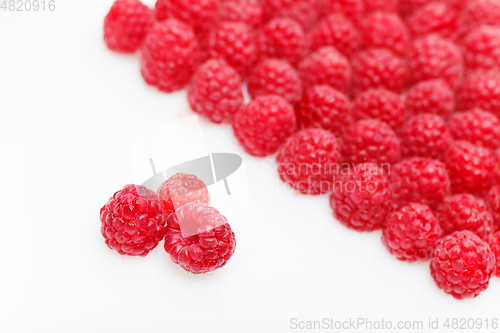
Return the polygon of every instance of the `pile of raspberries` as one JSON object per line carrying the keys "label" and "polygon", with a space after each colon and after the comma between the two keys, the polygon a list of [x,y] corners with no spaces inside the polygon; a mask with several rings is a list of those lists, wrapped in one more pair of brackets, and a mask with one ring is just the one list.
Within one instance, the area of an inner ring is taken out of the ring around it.
{"label": "pile of raspberries", "polygon": [[[360,232],[382,229],[382,242],[397,259],[405,261],[430,260],[430,272],[439,288],[458,299],[476,297],[487,288],[491,277],[500,273],[500,0],[157,0],[154,10],[137,0],[116,0],[104,21],[104,39],[109,49],[119,52],[138,53],[142,75],[146,83],[166,93],[186,88],[189,104],[194,112],[215,123],[231,123],[236,138],[247,153],[257,157],[276,156],[278,174],[283,181],[302,194],[317,195],[330,193],[334,217],[347,227]],[[193,184],[173,181],[165,186],[174,192],[178,189],[193,191],[184,205],[172,206],[169,194],[160,188],[157,194],[133,184],[116,193],[101,211],[103,234],[109,247],[127,255],[146,255],[166,235],[165,248],[174,261],[190,272],[203,273],[223,266],[235,250],[234,236],[225,218],[207,203],[195,176],[192,180]],[[245,86],[252,100],[245,105],[243,95]]]}

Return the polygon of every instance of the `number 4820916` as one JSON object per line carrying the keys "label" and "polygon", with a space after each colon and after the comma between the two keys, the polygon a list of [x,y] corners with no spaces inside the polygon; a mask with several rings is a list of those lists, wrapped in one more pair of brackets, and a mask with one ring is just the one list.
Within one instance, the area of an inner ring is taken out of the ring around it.
{"label": "number 4820916", "polygon": [[4,0],[0,6],[0,10],[7,11],[54,11],[56,7],[55,4],[55,0]]}

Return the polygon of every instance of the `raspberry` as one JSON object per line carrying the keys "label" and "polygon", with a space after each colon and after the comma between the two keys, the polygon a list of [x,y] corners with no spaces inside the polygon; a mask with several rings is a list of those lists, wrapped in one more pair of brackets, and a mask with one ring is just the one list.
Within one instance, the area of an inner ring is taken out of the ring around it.
{"label": "raspberry", "polygon": [[460,14],[458,23],[460,28],[459,32],[462,37],[484,25],[500,26],[500,2],[497,0],[470,0],[463,8]]}
{"label": "raspberry", "polygon": [[245,24],[228,22],[219,25],[211,31],[206,42],[205,50],[207,58],[222,58],[239,73],[242,78],[245,78],[251,68],[257,60],[258,56],[256,45],[251,31]]}
{"label": "raspberry", "polygon": [[408,58],[410,80],[412,84],[427,80],[440,78],[447,82],[453,89],[457,88],[461,82],[463,73],[463,66],[461,53],[457,46],[451,42],[435,35],[430,35],[414,41],[410,48]]}
{"label": "raspberry", "polygon": [[445,237],[438,241],[432,255],[430,267],[432,276],[439,288],[457,299],[473,298],[479,295],[483,291],[487,289],[490,279],[495,273],[495,257],[488,244],[472,233],[468,231],[461,231]]}
{"label": "raspberry", "polygon": [[456,140],[463,140],[468,141],[478,146],[481,146],[489,149],[494,150],[500,146],[500,120],[491,113],[483,111],[480,109],[475,109],[469,111],[457,113],[452,116],[448,122],[451,132]]}
{"label": "raspberry", "polygon": [[334,14],[327,17],[316,25],[310,32],[308,36],[308,39],[310,43],[311,51],[315,51],[324,46],[333,46],[340,52],[349,58],[359,49],[361,40],[358,32],[352,23],[344,16],[340,14]]}
{"label": "raspberry", "polygon": [[392,207],[392,191],[389,183],[383,171],[376,164],[368,163],[363,163],[348,170],[348,174],[343,174],[339,182],[335,182],[330,200],[330,204],[334,213],[334,217],[347,227],[362,232],[380,229]]}
{"label": "raspberry", "polygon": [[[400,6],[400,11],[403,16],[407,16],[417,11],[423,7],[433,2],[437,2],[434,0],[399,0]],[[461,9],[464,4],[471,0],[439,0],[439,2],[447,4],[458,10]]]}
{"label": "raspberry", "polygon": [[304,88],[309,88],[315,85],[320,85],[325,84],[345,93],[349,92],[351,76],[351,69],[350,64],[346,57],[344,56],[332,47],[328,46],[320,49],[306,57],[298,66],[299,75],[302,81]]}
{"label": "raspberry", "polygon": [[496,184],[500,184],[500,149],[497,149],[493,155],[494,167],[494,183]]}
{"label": "raspberry", "polygon": [[479,108],[483,110],[488,111],[494,114],[498,117],[500,117],[500,74],[492,72],[478,72],[468,76],[457,93],[457,106],[458,110],[466,110],[475,108]]}
{"label": "raspberry", "polygon": [[382,89],[370,89],[358,95],[353,103],[352,112],[354,120],[367,119],[373,118],[374,119],[378,119],[385,122],[394,129],[400,126],[405,119],[406,115],[403,102],[399,95],[388,90]]}
{"label": "raspberry", "polygon": [[227,261],[231,258],[235,250],[236,244],[235,236],[225,217],[218,212],[218,210],[204,203],[189,203],[181,207],[167,218],[167,229],[164,248],[174,263],[178,264],[185,270],[194,274],[200,274],[214,271],[226,265]]}
{"label": "raspberry", "polygon": [[264,20],[263,6],[261,2],[250,0],[226,0],[221,3],[220,10],[219,18],[221,22],[235,22],[244,23],[254,29],[259,27]]}
{"label": "raspberry", "polygon": [[116,192],[100,210],[101,232],[109,248],[123,255],[138,256],[146,256],[151,250],[155,248],[165,235],[165,212],[162,204],[157,195],[145,187],[133,185],[127,185],[121,190]]}
{"label": "raspberry", "polygon": [[385,48],[400,56],[404,56],[409,42],[409,35],[405,24],[397,14],[393,13],[376,12],[368,16],[363,23],[363,44],[364,48]]}
{"label": "raspberry", "polygon": [[174,19],[169,19],[156,25],[152,31],[147,35],[142,46],[140,57],[142,75],[147,83],[156,87],[162,91],[166,92],[170,92],[181,89],[188,83],[199,64],[200,58],[198,42],[191,28],[183,23]]}
{"label": "raspberry", "polygon": [[464,141],[454,142],[443,158],[447,167],[451,181],[453,193],[467,193],[476,194],[480,196],[484,195],[492,185],[494,168],[494,163],[492,155],[487,149],[475,146],[472,144]]}
{"label": "raspberry", "polygon": [[152,10],[140,1],[136,0],[115,0],[109,12],[104,19],[104,39],[108,48],[115,51],[132,53],[138,49],[145,37],[152,27],[154,22],[154,16]]}
{"label": "raspberry", "polygon": [[293,107],[283,98],[276,96],[262,96],[255,99],[241,109],[236,115],[232,124],[234,133],[236,137],[245,150],[251,155],[262,157],[275,153],[281,144],[294,133],[296,126],[296,119]]}
{"label": "raspberry", "polygon": [[401,159],[400,142],[393,130],[384,122],[374,119],[368,119],[364,120],[360,120],[349,126],[343,136],[342,149],[342,153],[345,163],[354,164],[363,163],[392,164],[397,162]]}
{"label": "raspberry", "polygon": [[215,123],[230,122],[235,114],[239,109],[243,101],[243,94],[240,77],[236,71],[227,64],[224,60],[218,59],[211,59],[201,65],[194,77],[188,92],[188,97],[189,103],[193,111],[208,118]]}
{"label": "raspberry", "polygon": [[500,232],[499,230],[491,239],[489,244],[491,249],[493,253],[496,258],[495,263],[496,261],[496,276],[500,278]]}
{"label": "raspberry", "polygon": [[302,93],[302,84],[297,72],[290,64],[285,61],[276,59],[265,59],[254,68],[253,72],[249,75],[248,82],[248,91],[251,97],[255,98],[259,96],[270,95],[277,95],[286,99],[289,103],[294,104],[300,101]]}
{"label": "raspberry", "polygon": [[352,123],[350,104],[348,98],[342,93],[326,85],[318,85],[311,88],[306,91],[301,102],[296,109],[297,118],[299,127],[303,129],[310,128],[322,128],[331,132],[340,137],[345,129]]}
{"label": "raspberry", "polygon": [[370,1],[365,1],[365,8],[367,13],[371,13],[379,11],[382,12],[398,13],[398,0],[368,0]]}
{"label": "raspberry", "polygon": [[352,69],[352,87],[354,96],[370,88],[384,88],[398,93],[402,92],[405,86],[407,73],[406,68],[402,60],[389,51],[384,49],[372,49],[358,53],[353,58],[351,63]]}
{"label": "raspberry", "polygon": [[424,6],[407,18],[407,23],[409,32],[414,38],[421,37],[431,34],[436,34],[443,38],[447,38],[452,40],[457,37],[458,25],[458,11],[450,5],[438,2],[433,2]]}
{"label": "raspberry", "polygon": [[489,191],[485,199],[485,201],[491,214],[492,214],[493,222],[494,229],[498,231],[500,230],[500,185],[496,185]]}
{"label": "raspberry", "polygon": [[412,203],[408,205],[400,207],[389,215],[383,229],[382,241],[391,254],[393,254],[398,259],[404,261],[413,262],[419,260],[429,260],[433,250],[439,238],[441,238],[442,230],[437,220],[432,211],[428,206],[416,203]]}
{"label": "raspberry", "polygon": [[362,20],[365,13],[365,4],[364,0],[324,0],[323,9],[325,13],[330,14],[340,13],[356,24],[360,24]]}
{"label": "raspberry", "polygon": [[278,17],[285,17],[290,18],[298,22],[306,31],[318,20],[320,13],[320,5],[318,0],[262,0],[265,14],[267,19]]}
{"label": "raspberry", "polygon": [[500,70],[500,27],[483,26],[467,35],[463,42],[463,51],[464,61],[466,69],[471,71],[480,70]]}
{"label": "raspberry", "polygon": [[409,115],[414,115],[424,113],[431,113],[447,118],[455,109],[455,99],[454,92],[446,82],[440,79],[423,81],[416,84],[407,91],[405,101],[405,108]]}
{"label": "raspberry", "polygon": [[448,126],[442,117],[432,114],[420,114],[409,119],[404,123],[399,131],[399,136],[401,143],[402,156],[405,158],[416,157],[423,157],[441,160],[453,141],[453,138]]}
{"label": "raspberry", "polygon": [[331,190],[334,179],[342,162],[341,157],[340,145],[333,134],[323,129],[307,129],[298,132],[288,139],[286,143],[279,149],[277,158],[278,170],[281,179],[302,194],[309,194],[316,195],[329,192]]}

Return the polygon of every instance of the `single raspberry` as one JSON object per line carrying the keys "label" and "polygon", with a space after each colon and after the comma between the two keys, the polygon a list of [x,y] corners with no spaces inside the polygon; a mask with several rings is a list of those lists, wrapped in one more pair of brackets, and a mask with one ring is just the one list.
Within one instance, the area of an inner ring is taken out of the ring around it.
{"label": "single raspberry", "polygon": [[406,78],[407,74],[406,67],[402,60],[389,51],[384,49],[370,49],[359,53],[353,57],[351,64],[352,68],[352,87],[354,96],[370,88],[384,88],[398,93],[402,92],[406,84]]}
{"label": "single raspberry", "polygon": [[409,39],[409,35],[406,26],[402,20],[397,14],[393,13],[375,12],[367,17],[364,21],[362,26],[363,38],[363,48],[385,48],[400,56],[404,56],[408,47]]}
{"label": "single raspberry", "polygon": [[193,78],[191,85],[188,91],[188,100],[192,110],[201,115],[205,116],[215,123],[230,122],[235,114],[239,109],[243,102],[243,92],[240,77],[236,71],[232,68],[222,59],[212,59],[202,64]]}
{"label": "single raspberry", "polygon": [[438,241],[432,255],[430,266],[431,274],[439,288],[457,299],[473,298],[477,296],[488,287],[490,278],[495,274],[495,257],[488,244],[471,232],[467,231],[459,231],[443,238]]}
{"label": "single raspberry", "polygon": [[479,108],[483,110],[488,111],[494,114],[498,117],[500,117],[500,74],[492,72],[476,72],[476,73],[469,75],[465,80],[457,93],[457,106],[458,110],[466,110],[475,108]]}
{"label": "single raspberry", "polygon": [[500,231],[499,231],[492,237],[489,244],[492,251],[495,256],[496,260],[495,259],[496,265],[496,276],[500,278]]}
{"label": "single raspberry", "polygon": [[298,22],[307,31],[318,19],[320,15],[320,1],[316,0],[262,0],[263,5],[266,18],[269,19],[279,17],[285,17],[290,18]]}
{"label": "single raspberry", "polygon": [[299,75],[302,81],[303,87],[306,89],[314,86],[315,85],[328,85],[336,89],[345,93],[348,93],[350,87],[351,73],[351,68],[348,59],[331,46],[321,48],[307,57],[298,66]]}
{"label": "single raspberry", "polygon": [[114,51],[131,53],[136,51],[143,41],[148,32],[151,30],[154,23],[154,16],[152,10],[140,1],[136,0],[115,0],[109,12],[104,19],[104,40],[108,48]]}
{"label": "single raspberry", "polygon": [[249,71],[257,60],[258,54],[254,38],[251,31],[247,25],[239,23],[226,22],[219,25],[211,31],[206,42],[205,49],[207,58],[222,58],[239,73],[242,79],[245,78]]}
{"label": "single raspberry", "polygon": [[422,81],[413,86],[407,91],[405,99],[405,108],[409,115],[414,115],[425,113],[431,113],[447,118],[455,109],[455,96],[453,91],[447,83],[441,79],[436,79],[434,80]]}
{"label": "single raspberry", "polygon": [[454,114],[450,119],[448,123],[452,134],[455,140],[463,140],[468,141],[478,146],[481,146],[493,150],[497,149],[500,145],[500,120],[494,115],[480,109],[474,109],[469,111],[461,112]]}
{"label": "single raspberry", "polygon": [[343,15],[349,19],[349,20],[357,25],[361,23],[363,18],[365,14],[365,0],[323,0],[323,11],[328,14],[334,14],[339,13]]}
{"label": "single raspberry", "polygon": [[344,16],[340,14],[333,14],[320,21],[309,33],[308,38],[310,45],[311,51],[315,51],[324,46],[333,46],[340,52],[349,58],[359,49],[361,40],[359,33],[351,22]]}
{"label": "single raspberry", "polygon": [[350,167],[347,173],[343,173],[339,181],[335,181],[330,200],[330,204],[333,210],[334,216],[343,224],[349,228],[362,232],[380,229],[392,207],[392,197],[393,193],[387,178],[382,169],[375,164],[371,163],[363,163],[351,168]]}
{"label": "single raspberry", "polygon": [[494,163],[492,155],[487,149],[476,146],[468,142],[463,141],[459,141],[454,143],[446,153],[444,157],[444,161],[447,167],[451,181],[453,193],[467,193],[476,194],[480,196],[484,195],[490,188],[492,184],[494,173]]}
{"label": "single raspberry", "polygon": [[497,0],[471,0],[466,3],[461,12],[458,23],[459,23],[459,36],[465,37],[470,32],[475,30],[480,27],[485,25],[500,26],[500,2]]}
{"label": "single raspberry", "polygon": [[453,142],[453,137],[449,129],[447,124],[443,118],[437,115],[424,113],[410,118],[402,125],[398,132],[401,143],[402,156],[405,158],[418,157],[424,157],[433,159],[442,160],[445,154]]}
{"label": "single raspberry", "polygon": [[156,25],[152,31],[146,37],[142,46],[140,55],[141,69],[142,76],[148,84],[155,86],[162,91],[166,92],[170,92],[181,89],[188,83],[199,64],[200,58],[199,44],[191,28],[185,24],[174,19],[169,19]]}
{"label": "single raspberry", "polygon": [[354,164],[363,163],[392,164],[397,162],[401,159],[400,142],[395,133],[390,126],[380,120],[372,119],[360,120],[349,126],[343,136],[342,147],[342,154],[345,163]]}
{"label": "single raspberry", "polygon": [[427,80],[440,78],[447,82],[455,90],[461,83],[463,72],[463,65],[461,52],[455,44],[436,35],[430,35],[418,39],[414,41],[410,48],[408,58],[410,81],[413,84]]}
{"label": "single raspberry", "polygon": [[489,191],[485,199],[485,201],[491,214],[492,214],[493,220],[493,224],[494,228],[492,229],[499,231],[500,229],[500,185],[496,185]]}
{"label": "single raspberry", "polygon": [[180,265],[185,270],[194,274],[200,274],[214,271],[226,265],[227,261],[231,258],[235,250],[236,244],[235,236],[225,217],[220,214],[218,210],[204,203],[188,203],[178,209],[167,218],[167,229],[164,246],[165,250],[170,256],[173,262]]}
{"label": "single raspberry", "polygon": [[276,95],[282,97],[293,105],[300,101],[302,93],[302,84],[297,72],[289,63],[283,60],[275,59],[265,59],[257,65],[249,76],[248,81],[248,91],[251,97],[255,98],[259,96],[270,95]]}
{"label": "single raspberry", "polygon": [[383,229],[382,241],[391,254],[393,254],[398,259],[404,261],[413,262],[419,260],[427,260],[431,258],[431,255],[436,243],[442,237],[442,230],[435,216],[432,211],[428,206],[417,203],[410,203],[410,204],[399,208],[389,215]]}
{"label": "single raspberry", "polygon": [[312,128],[322,128],[331,132],[340,137],[345,130],[352,122],[350,102],[344,94],[326,85],[319,85],[312,87],[306,91],[301,102],[296,109],[298,124],[301,129]]}
{"label": "single raspberry", "polygon": [[379,11],[384,12],[397,13],[399,8],[398,3],[399,0],[368,0],[370,1],[365,1],[365,8],[367,13],[371,13]]}
{"label": "single raspberry", "polygon": [[340,146],[335,136],[331,133],[322,129],[306,129],[296,133],[279,149],[277,158],[278,170],[281,179],[302,194],[308,194],[317,195],[331,191],[334,180],[342,163],[341,156]]}
{"label": "single raspberry", "polygon": [[275,153],[281,144],[283,144],[294,132],[296,128],[296,119],[293,107],[283,98],[276,96],[262,96],[256,98],[247,105],[241,108],[236,115],[232,123],[234,133],[239,142],[248,153],[254,156],[263,157]]}
{"label": "single raspberry", "polygon": [[480,70],[500,70],[500,27],[487,26],[483,26],[467,35],[462,44],[464,61],[466,69],[471,71]]}
{"label": "single raspberry", "polygon": [[437,2],[431,2],[418,10],[406,19],[409,32],[415,38],[422,37],[431,34],[436,34],[443,38],[447,38],[453,40],[457,37],[458,29],[458,19],[459,13],[454,7],[445,3]]}
{"label": "single raspberry", "polygon": [[391,91],[384,89],[370,89],[359,94],[353,103],[352,110],[353,118],[354,120],[369,119],[378,119],[385,122],[394,129],[397,129],[404,121],[406,117],[406,113],[404,107],[404,103],[399,95]]}
{"label": "single raspberry", "polygon": [[127,185],[121,190],[116,192],[100,210],[101,232],[109,248],[123,255],[138,256],[146,256],[151,250],[155,248],[165,235],[165,212],[162,204],[157,195],[152,191],[141,186],[131,185]]}
{"label": "single raspberry", "polygon": [[249,26],[254,29],[258,28],[264,21],[264,16],[263,7],[262,3],[258,1],[248,0],[226,0],[221,3],[220,8],[220,14],[219,20],[222,22],[235,22],[247,24]]}

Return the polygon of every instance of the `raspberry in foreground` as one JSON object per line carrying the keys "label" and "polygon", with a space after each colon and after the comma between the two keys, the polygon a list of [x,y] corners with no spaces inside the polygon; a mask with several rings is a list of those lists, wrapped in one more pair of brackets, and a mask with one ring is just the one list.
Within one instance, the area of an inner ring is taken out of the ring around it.
{"label": "raspberry in foreground", "polygon": [[489,245],[496,259],[495,261],[496,263],[496,276],[500,278],[500,231],[495,234],[494,235],[490,241]]}
{"label": "raspberry in foreground", "polygon": [[393,13],[376,12],[368,16],[364,21],[362,26],[363,36],[363,48],[385,48],[400,56],[404,56],[407,50],[409,39],[409,35],[405,24],[397,14]]}
{"label": "raspberry in foreground", "polygon": [[493,72],[477,72],[468,76],[457,93],[457,106],[458,110],[467,110],[475,108],[479,108],[485,111],[488,111],[494,114],[498,117],[500,117],[500,74]]}
{"label": "raspberry in foreground", "polygon": [[368,1],[360,0],[323,0],[323,8],[324,12],[328,14],[332,14],[339,13],[343,15],[353,22],[354,24],[359,25],[361,22],[365,13],[365,2]]}
{"label": "raspberry in foreground", "polygon": [[436,34],[443,38],[453,40],[457,37],[458,31],[458,19],[459,13],[454,7],[448,4],[440,2],[430,2],[430,3],[422,7],[407,18],[408,29],[413,38],[421,37],[432,34]]}
{"label": "raspberry in foreground", "polygon": [[487,148],[493,150],[497,149],[500,145],[500,120],[494,115],[480,109],[476,109],[468,111],[455,113],[450,119],[448,123],[452,134],[455,140],[459,141],[462,140],[470,142],[475,145]]}
{"label": "raspberry in foreground", "polygon": [[279,17],[291,18],[301,24],[304,29],[307,30],[318,20],[320,13],[320,0],[262,0],[263,5],[266,18],[269,19]]}
{"label": "raspberry in foreground", "polygon": [[459,21],[459,32],[462,37],[482,26],[487,25],[500,26],[500,3],[496,0],[469,0],[463,8],[460,14]]}
{"label": "raspberry in foreground", "polygon": [[485,201],[489,211],[491,213],[493,220],[493,229],[497,231],[500,231],[500,185],[496,185],[489,191],[485,198]]}
{"label": "raspberry in foreground", "polygon": [[359,49],[361,40],[359,33],[352,23],[344,16],[340,14],[333,14],[320,21],[309,33],[308,38],[310,45],[311,51],[315,51],[324,46],[333,46],[340,52],[349,58]]}
{"label": "raspberry in foreground", "polygon": [[453,91],[447,83],[441,79],[435,79],[433,80],[423,81],[416,84],[407,91],[405,99],[405,108],[409,115],[414,115],[424,113],[431,113],[441,116],[445,118],[455,111],[455,96]]}
{"label": "raspberry in foreground", "polygon": [[352,113],[354,120],[369,119],[378,119],[386,123],[394,129],[396,130],[404,121],[406,117],[406,114],[403,102],[399,95],[386,89],[369,89],[357,96],[353,103],[352,109]]}
{"label": "raspberry in foreground", "polygon": [[100,210],[101,232],[109,248],[123,255],[138,256],[146,256],[151,250],[155,248],[165,235],[165,212],[162,204],[157,195],[145,187],[133,185],[127,185],[121,190],[116,192]]}
{"label": "raspberry in foreground", "polygon": [[470,71],[483,70],[500,70],[500,27],[484,26],[467,35],[462,45],[464,61],[466,69]]}
{"label": "raspberry in foreground", "polygon": [[200,274],[214,271],[226,265],[227,261],[231,258],[235,250],[236,244],[235,236],[225,217],[218,212],[216,208],[211,207],[204,203],[189,203],[177,209],[175,213],[170,215],[167,219],[167,228],[164,247],[173,262],[179,265],[185,270],[194,274]]}
{"label": "raspberry in foreground", "polygon": [[235,22],[247,24],[249,26],[254,29],[258,28],[264,21],[264,17],[263,6],[261,2],[250,0],[226,0],[221,3],[220,8],[220,16],[219,18],[221,22]]}

